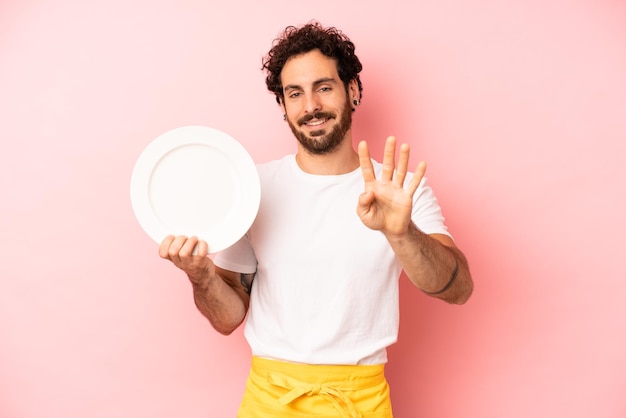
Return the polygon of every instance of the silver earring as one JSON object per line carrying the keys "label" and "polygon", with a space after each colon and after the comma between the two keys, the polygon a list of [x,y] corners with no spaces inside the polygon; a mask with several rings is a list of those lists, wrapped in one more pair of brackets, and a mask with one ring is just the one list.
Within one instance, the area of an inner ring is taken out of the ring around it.
{"label": "silver earring", "polygon": [[286,121],[286,114],[283,114],[283,120]]}

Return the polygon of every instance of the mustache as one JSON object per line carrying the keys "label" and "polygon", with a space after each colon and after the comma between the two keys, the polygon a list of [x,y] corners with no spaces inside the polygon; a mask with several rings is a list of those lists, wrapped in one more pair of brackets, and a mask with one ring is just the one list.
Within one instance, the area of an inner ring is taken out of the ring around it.
{"label": "mustache", "polygon": [[332,119],[336,117],[337,116],[333,113],[329,112],[315,112],[317,113],[306,115],[304,116],[297,121],[298,125],[301,125],[313,119]]}

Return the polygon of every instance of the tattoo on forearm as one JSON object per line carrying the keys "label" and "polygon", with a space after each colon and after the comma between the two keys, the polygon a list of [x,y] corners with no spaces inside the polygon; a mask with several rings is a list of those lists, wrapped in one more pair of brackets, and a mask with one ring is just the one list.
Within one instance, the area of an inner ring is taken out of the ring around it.
{"label": "tattoo on forearm", "polygon": [[252,283],[254,278],[254,274],[240,274],[240,282],[243,287],[245,292],[249,295],[251,292]]}

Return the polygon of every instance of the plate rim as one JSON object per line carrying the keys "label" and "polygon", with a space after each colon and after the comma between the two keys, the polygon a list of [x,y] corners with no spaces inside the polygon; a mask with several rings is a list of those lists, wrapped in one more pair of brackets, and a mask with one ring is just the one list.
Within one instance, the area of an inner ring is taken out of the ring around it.
{"label": "plate rim", "polygon": [[150,202],[150,179],[158,164],[166,154],[175,149],[187,145],[208,145],[216,148],[238,163],[233,165],[236,172],[244,179],[240,182],[245,190],[241,197],[245,202],[245,209],[227,217],[225,222],[209,228],[200,228],[194,235],[208,243],[209,254],[217,253],[235,244],[249,229],[257,215],[260,204],[260,180],[255,162],[242,144],[226,133],[215,128],[199,125],[188,125],[171,129],[154,138],[142,151],[138,157],[133,168],[130,185],[131,204],[135,217],[144,231],[151,238],[159,244],[167,235],[176,234],[177,231],[166,231],[167,227],[157,217]]}

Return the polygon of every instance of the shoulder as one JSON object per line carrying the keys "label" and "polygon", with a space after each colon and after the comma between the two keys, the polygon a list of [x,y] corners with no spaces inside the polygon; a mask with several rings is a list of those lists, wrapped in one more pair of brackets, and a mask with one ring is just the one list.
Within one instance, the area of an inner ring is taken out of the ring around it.
{"label": "shoulder", "polygon": [[264,178],[271,177],[277,174],[286,170],[291,170],[292,165],[295,160],[295,156],[293,154],[289,154],[279,159],[263,163],[259,163],[256,165],[258,173],[262,179]]}

